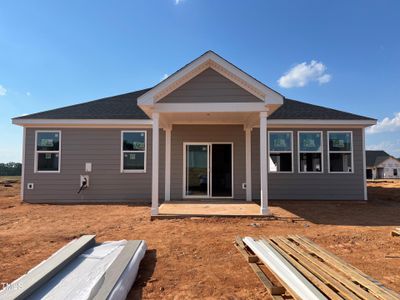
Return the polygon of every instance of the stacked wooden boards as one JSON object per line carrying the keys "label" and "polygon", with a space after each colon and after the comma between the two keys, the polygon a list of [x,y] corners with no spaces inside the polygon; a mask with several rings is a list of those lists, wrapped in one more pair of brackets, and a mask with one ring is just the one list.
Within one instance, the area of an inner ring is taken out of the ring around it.
{"label": "stacked wooden boards", "polygon": [[300,280],[305,280],[319,290],[323,297],[315,296],[319,299],[372,299],[391,300],[400,299],[400,295],[386,288],[380,283],[347,263],[341,259],[325,250],[305,237],[293,235],[293,236],[284,237],[258,238],[260,239],[246,238],[243,239],[239,237],[235,240],[235,245],[248,261],[250,265],[269,292],[273,299],[286,299],[288,295],[295,299],[304,299],[295,291],[299,286],[289,285],[290,281],[285,274],[279,276],[276,271],[272,267],[270,255],[262,260],[256,255],[254,246],[250,247],[251,239],[255,241],[266,245],[276,251],[283,260],[282,265],[288,263],[296,269],[301,275]]}
{"label": "stacked wooden boards", "polygon": [[16,280],[0,292],[0,299],[114,299],[125,299],[136,277],[140,263],[146,250],[146,243],[142,241],[116,241],[100,243],[96,243],[94,235],[85,235],[71,242],[56,252],[47,259]]}

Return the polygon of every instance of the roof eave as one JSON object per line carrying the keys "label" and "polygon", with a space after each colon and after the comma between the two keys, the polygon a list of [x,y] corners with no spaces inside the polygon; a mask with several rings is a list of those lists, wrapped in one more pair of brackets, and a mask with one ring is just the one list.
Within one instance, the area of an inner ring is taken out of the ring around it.
{"label": "roof eave", "polygon": [[88,127],[133,127],[137,128],[140,127],[151,127],[153,121],[149,119],[22,119],[14,118],[12,120],[12,124],[24,127],[75,127],[79,128]]}
{"label": "roof eave", "polygon": [[345,120],[337,119],[333,120],[319,119],[269,119],[268,122],[269,125],[295,126],[342,126],[357,127],[361,127],[365,128],[376,124],[376,120],[363,119],[355,120]]}

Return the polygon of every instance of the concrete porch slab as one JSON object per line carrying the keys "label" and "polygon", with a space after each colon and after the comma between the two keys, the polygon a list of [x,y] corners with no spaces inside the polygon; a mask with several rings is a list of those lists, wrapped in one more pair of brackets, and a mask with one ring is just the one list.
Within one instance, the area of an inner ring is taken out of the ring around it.
{"label": "concrete porch slab", "polygon": [[191,217],[255,217],[260,218],[267,217],[271,218],[273,215],[260,215],[260,207],[257,203],[244,201],[232,200],[200,200],[196,201],[188,200],[183,200],[181,201],[171,201],[162,203],[159,208],[159,214],[156,216],[152,216],[152,219],[182,218]]}

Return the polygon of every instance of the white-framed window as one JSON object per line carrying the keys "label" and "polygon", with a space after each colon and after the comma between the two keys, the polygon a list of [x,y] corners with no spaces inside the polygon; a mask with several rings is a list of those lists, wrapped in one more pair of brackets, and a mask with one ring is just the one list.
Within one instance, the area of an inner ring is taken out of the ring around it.
{"label": "white-framed window", "polygon": [[323,173],[323,135],[321,131],[298,131],[298,149],[299,173]]}
{"label": "white-framed window", "polygon": [[268,131],[268,140],[269,172],[284,173],[293,173],[293,131]]}
{"label": "white-framed window", "polygon": [[35,133],[35,147],[34,170],[36,174],[38,172],[43,173],[60,173],[61,149],[61,131],[57,130],[37,130]]}
{"label": "white-framed window", "polygon": [[146,172],[146,161],[147,139],[147,131],[121,131],[121,172],[126,173],[142,173]]}
{"label": "white-framed window", "polygon": [[353,173],[353,136],[351,131],[328,131],[328,155],[329,173]]}

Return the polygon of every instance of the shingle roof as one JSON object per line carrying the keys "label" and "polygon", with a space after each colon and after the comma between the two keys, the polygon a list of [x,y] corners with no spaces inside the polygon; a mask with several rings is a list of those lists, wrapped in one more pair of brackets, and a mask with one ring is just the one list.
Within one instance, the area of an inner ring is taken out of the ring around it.
{"label": "shingle roof", "polygon": [[[137,91],[74,105],[46,111],[15,118],[16,119],[150,119],[140,108],[137,104],[137,98],[148,91],[150,89],[146,89]],[[374,120],[370,118],[328,108],[307,103],[289,99],[284,99],[284,104],[273,113],[269,118],[272,119],[310,119],[333,120]]]}
{"label": "shingle roof", "polygon": [[333,109],[311,104],[295,100],[289,99],[284,99],[284,104],[275,111],[268,119],[310,119],[333,120],[373,120],[375,119],[354,114]]}
{"label": "shingle roof", "polygon": [[[392,156],[390,155],[386,152],[382,150],[366,150],[366,166],[369,167],[373,167],[377,166],[389,158],[391,158]],[[397,158],[395,158],[393,157],[395,159]]]}
{"label": "shingle roof", "polygon": [[60,108],[18,117],[14,119],[149,119],[147,115],[143,112],[137,104],[137,98],[149,90],[150,89],[145,89],[129,93],[104,98],[83,103]]}

